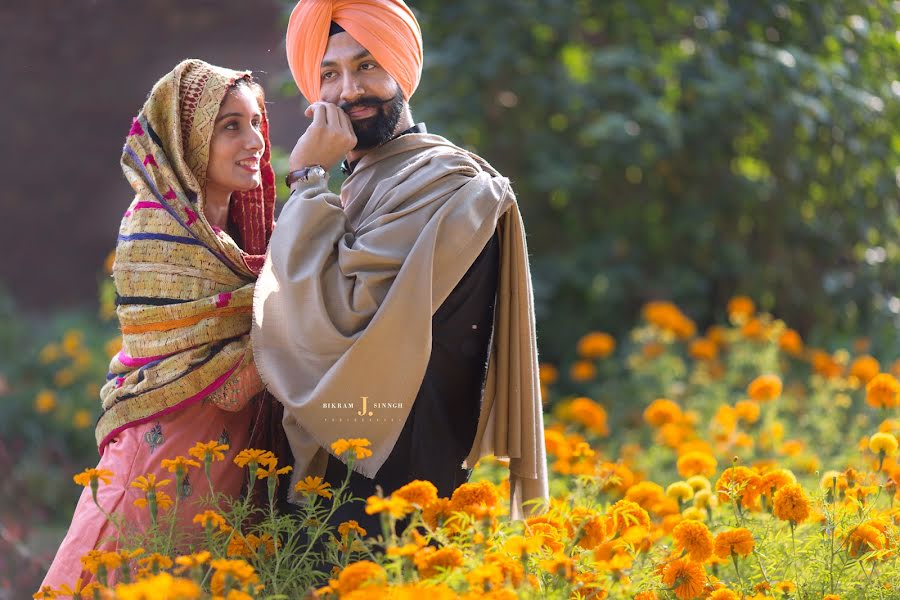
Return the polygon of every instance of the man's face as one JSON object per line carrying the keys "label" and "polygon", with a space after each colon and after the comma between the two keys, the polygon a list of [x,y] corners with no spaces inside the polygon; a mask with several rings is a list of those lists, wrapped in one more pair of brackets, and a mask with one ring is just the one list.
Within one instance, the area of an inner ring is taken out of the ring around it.
{"label": "man's face", "polygon": [[346,32],[331,35],[323,58],[320,72],[321,80],[320,99],[337,105],[347,113],[351,120],[358,143],[354,150],[364,150],[376,147],[392,138],[406,104],[399,85],[378,63],[370,53]]}

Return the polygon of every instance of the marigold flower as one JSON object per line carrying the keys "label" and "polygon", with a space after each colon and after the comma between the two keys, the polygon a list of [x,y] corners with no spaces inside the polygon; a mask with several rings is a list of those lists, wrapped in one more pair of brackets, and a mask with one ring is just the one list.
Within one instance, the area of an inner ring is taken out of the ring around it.
{"label": "marigold flower", "polygon": [[415,480],[392,492],[392,496],[401,498],[411,504],[421,509],[438,499],[437,488],[430,481]]}
{"label": "marigold flower", "polygon": [[35,398],[34,404],[36,412],[40,414],[45,414],[51,412],[56,407],[57,403],[56,395],[51,390],[42,390]]}
{"label": "marigold flower", "polygon": [[351,531],[356,533],[360,537],[365,537],[367,534],[367,530],[360,526],[358,522],[354,520],[350,520],[340,524],[338,527],[338,533],[343,537],[347,537]]}
{"label": "marigold flower", "polygon": [[137,561],[140,566],[154,570],[170,569],[173,565],[173,561],[170,557],[157,553],[152,553],[142,558]]}
{"label": "marigold flower", "polygon": [[[196,583],[188,579],[176,578],[166,572],[162,572],[131,583],[120,583],[115,586],[115,598],[123,600],[143,600],[153,598],[177,598],[187,600],[200,599],[202,593],[200,586]],[[95,597],[86,595],[87,587],[82,592],[82,598]]]}
{"label": "marigold flower", "polygon": [[463,561],[463,555],[460,549],[454,546],[447,546],[437,549],[431,546],[426,546],[417,552],[414,558],[414,562],[419,573],[422,577],[426,579],[438,574],[441,569],[446,570],[452,569],[461,566]]}
{"label": "marigold flower", "polygon": [[759,341],[764,341],[767,339],[768,331],[763,321],[758,318],[749,318],[741,327],[741,334],[747,339]]}
{"label": "marigold flower", "polygon": [[581,397],[573,399],[569,406],[569,413],[574,420],[583,425],[592,432],[605,437],[609,432],[607,424],[607,414],[605,409],[601,405],[586,397]]}
{"label": "marigold flower", "polygon": [[796,357],[802,355],[804,346],[801,336],[794,329],[786,329],[781,335],[779,339],[779,346],[782,351],[788,354]]}
{"label": "marigold flower", "polygon": [[789,521],[794,525],[803,522],[809,517],[811,508],[809,499],[800,485],[793,483],[782,486],[774,495],[773,513],[778,519]]}
{"label": "marigold flower", "polygon": [[209,561],[211,557],[211,553],[205,550],[189,555],[184,555],[176,557],[175,562],[178,566],[175,571],[176,574],[180,574],[192,568],[201,566]]}
{"label": "marigold flower", "polygon": [[267,466],[264,466],[257,469],[256,474],[257,478],[261,479],[265,479],[271,476],[278,476],[286,474],[292,471],[293,467],[289,465],[279,468],[277,468],[277,459],[274,461],[270,461]]}
{"label": "marigold flower", "polygon": [[656,341],[652,341],[642,346],[641,350],[641,354],[645,359],[652,360],[658,357],[664,353],[666,349],[664,345]]}
{"label": "marigold flower", "polygon": [[193,523],[197,523],[205,528],[208,524],[215,528],[216,527],[221,527],[227,525],[225,518],[220,514],[211,510],[207,510],[198,514],[193,517]]}
{"label": "marigold flower", "polygon": [[472,513],[480,512],[476,508],[480,507],[493,508],[498,506],[499,502],[499,495],[494,485],[488,481],[480,481],[473,483],[469,482],[463,484],[456,489],[453,493],[450,500],[450,508],[453,513],[458,511]]}
{"label": "marigold flower", "polygon": [[217,441],[210,441],[205,443],[198,443],[188,450],[188,454],[202,461],[219,461],[224,460],[224,452],[229,451],[229,445],[222,444]]}
{"label": "marigold flower", "polygon": [[875,526],[870,520],[861,524],[852,530],[847,539],[850,555],[855,557],[873,551],[884,549],[887,543],[887,539],[882,530]]}
{"label": "marigold flower", "polygon": [[91,411],[83,409],[77,409],[73,415],[72,423],[75,428],[80,429],[84,429],[90,426],[93,420]]}
{"label": "marigold flower", "polygon": [[577,344],[577,351],[580,356],[586,359],[600,359],[605,358],[613,352],[616,346],[616,341],[611,335],[601,332],[591,332],[582,337]]}
{"label": "marigold flower", "polygon": [[210,565],[215,571],[209,585],[214,595],[222,596],[224,594],[226,582],[229,578],[238,582],[242,586],[258,582],[258,576],[253,567],[243,560],[239,559],[218,559],[210,561]]}
{"label": "marigold flower", "polygon": [[664,566],[662,573],[662,582],[672,588],[678,600],[688,600],[698,597],[703,593],[706,582],[706,574],[702,565],[693,561],[682,559],[675,559]]}
{"label": "marigold flower", "polygon": [[180,469],[186,472],[189,467],[200,467],[200,463],[189,459],[183,456],[178,456],[174,459],[163,459],[161,462],[161,467],[168,470],[171,473],[176,473]]}
{"label": "marigold flower", "polygon": [[385,512],[396,518],[401,518],[415,510],[405,499],[398,497],[381,498],[372,494],[367,500],[367,504],[365,508],[365,512],[370,515]]}
{"label": "marigold flower", "polygon": [[341,596],[347,595],[365,586],[380,586],[387,583],[387,575],[383,567],[371,561],[358,561],[347,566],[340,571],[337,579],[330,582],[331,587]]}
{"label": "marigold flower", "polygon": [[168,479],[157,481],[156,476],[154,473],[150,473],[145,476],[138,476],[129,486],[137,488],[147,493],[154,492],[159,488],[169,484],[172,480]]}
{"label": "marigold flower", "polygon": [[658,484],[651,481],[642,481],[629,487],[625,494],[625,499],[635,503],[647,510],[652,510],[655,505],[665,498],[665,490]]}
{"label": "marigold flower", "polygon": [[540,383],[547,385],[553,385],[558,379],[559,373],[557,368],[553,365],[548,363],[540,363],[539,368],[539,377]]}
{"label": "marigold flower", "polygon": [[344,439],[342,438],[332,443],[331,448],[336,456],[341,456],[348,452],[353,452],[357,461],[372,456],[372,451],[368,448],[370,441],[364,438],[360,438]]}
{"label": "marigold flower", "polygon": [[[173,500],[166,492],[160,491],[155,491],[155,501],[158,509],[165,511],[173,505]],[[141,508],[146,508],[149,504],[149,500],[145,497],[143,498],[139,498],[134,500],[133,504]]]}
{"label": "marigold flower", "polygon": [[781,581],[776,583],[774,587],[775,589],[785,595],[792,593],[796,590],[796,584],[790,581]]}
{"label": "marigold flower", "polygon": [[885,373],[881,373],[872,378],[866,386],[866,402],[871,406],[875,408],[893,408],[900,405],[900,384],[891,374]]}
{"label": "marigold flower", "polygon": [[613,504],[607,511],[608,535],[612,535],[616,532],[620,532],[624,529],[634,526],[650,527],[650,517],[646,510],[636,503],[627,499],[622,499]]}
{"label": "marigold flower", "polygon": [[769,374],[760,376],[753,380],[749,385],[747,389],[747,393],[752,400],[762,403],[773,401],[778,398],[782,392],[782,381],[778,376]]}
{"label": "marigold flower", "polygon": [[109,484],[114,476],[113,472],[105,469],[89,468],[73,477],[74,482],[85,487],[90,487],[101,481],[105,484]]}
{"label": "marigold flower", "polygon": [[740,500],[743,506],[748,507],[752,506],[759,492],[758,489],[760,478],[756,472],[749,468],[741,466],[734,466],[724,470],[716,483],[715,488],[719,495],[720,500],[725,501],[730,501],[730,496],[733,495]]}
{"label": "marigold flower", "polygon": [[680,456],[677,461],[676,465],[678,473],[683,477],[691,477],[697,475],[702,475],[710,478],[716,471],[717,463],[716,459],[708,453],[697,451],[690,451]]}
{"label": "marigold flower", "polygon": [[501,589],[504,583],[505,579],[503,572],[497,565],[481,565],[465,575],[466,580],[471,588],[478,593],[489,592],[493,589]]}
{"label": "marigold flower", "polygon": [[754,301],[748,296],[739,295],[731,298],[727,305],[727,312],[731,321],[740,324],[755,313],[756,309]]}
{"label": "marigold flower", "polygon": [[780,489],[786,485],[796,483],[796,478],[792,472],[786,469],[774,469],[761,476],[756,486],[758,493],[767,496],[773,496]]}
{"label": "marigold flower", "polygon": [[645,410],[643,414],[644,420],[653,427],[660,427],[669,423],[676,423],[683,420],[683,414],[681,408],[674,402],[668,399],[661,398],[653,401]]}
{"label": "marigold flower", "polygon": [[681,502],[685,502],[693,497],[694,491],[692,487],[686,482],[681,481],[670,484],[666,489],[666,496],[673,498]]}
{"label": "marigold flower", "polygon": [[268,465],[273,463],[277,463],[277,459],[271,451],[265,450],[248,448],[241,451],[236,455],[233,461],[238,467],[243,468],[248,467],[255,468],[259,465]]}
{"label": "marigold flower", "polygon": [[868,382],[880,373],[881,369],[879,361],[873,357],[868,355],[864,355],[859,357],[851,363],[849,370],[849,375],[855,377],[865,386]]}
{"label": "marigold flower", "polygon": [[714,553],[721,558],[729,558],[733,554],[740,556],[747,556],[754,550],[754,540],[750,531],[745,528],[737,528],[730,530],[721,532],[715,536]]}
{"label": "marigold flower", "polygon": [[691,357],[699,361],[710,361],[715,359],[718,354],[718,346],[711,340],[704,338],[698,338],[689,344],[688,352]]}
{"label": "marigold flower", "polygon": [[714,591],[708,596],[708,600],[739,600],[739,596],[733,591],[726,588],[721,588]]}
{"label": "marigold flower", "polygon": [[438,498],[438,499],[426,505],[422,512],[422,517],[425,523],[433,530],[441,526],[447,518],[451,516],[452,512],[449,498]]}
{"label": "marigold flower", "polygon": [[298,481],[293,490],[304,494],[311,495],[315,494],[324,498],[329,499],[332,497],[332,491],[326,488],[330,488],[330,483],[324,481],[322,477],[318,476],[307,476],[304,480]]}
{"label": "marigold flower", "polygon": [[575,382],[584,382],[592,380],[596,377],[596,367],[592,362],[585,360],[578,360],[573,363],[570,368],[569,375],[570,379]]}
{"label": "marigold flower", "polygon": [[685,520],[676,525],[672,532],[672,537],[675,543],[675,547],[680,550],[687,553],[691,560],[702,563],[708,559],[713,554],[714,540],[712,535],[708,528],[701,522],[694,520]]}
{"label": "marigold flower", "polygon": [[868,445],[870,450],[876,454],[882,454],[885,456],[892,456],[897,453],[898,447],[898,440],[892,433],[878,432],[873,435],[869,440]]}

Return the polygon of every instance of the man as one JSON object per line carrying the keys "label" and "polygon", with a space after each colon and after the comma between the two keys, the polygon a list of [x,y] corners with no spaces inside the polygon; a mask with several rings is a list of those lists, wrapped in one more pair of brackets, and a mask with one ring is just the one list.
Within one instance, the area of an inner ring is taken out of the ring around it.
{"label": "man", "polygon": [[[313,121],[291,152],[289,182],[292,193],[280,216],[255,296],[253,343],[259,373],[284,407],[283,425],[294,456],[294,482],[308,475],[322,476],[336,488],[347,473],[346,464],[327,451],[337,438],[370,439],[373,456],[354,462],[350,489],[364,499],[381,487],[385,495],[414,479],[431,480],[445,497],[467,479],[476,460],[487,454],[510,458],[511,517],[540,512],[548,494],[532,295],[523,227],[509,182],[482,160],[414,123],[408,102],[418,85],[422,63],[421,31],[410,9],[400,0],[301,0],[291,15],[287,36],[288,62],[298,87],[311,104],[306,113]],[[342,158],[347,177],[338,196],[327,189],[327,172]],[[379,530],[357,504],[344,510],[335,521],[351,518]]]}

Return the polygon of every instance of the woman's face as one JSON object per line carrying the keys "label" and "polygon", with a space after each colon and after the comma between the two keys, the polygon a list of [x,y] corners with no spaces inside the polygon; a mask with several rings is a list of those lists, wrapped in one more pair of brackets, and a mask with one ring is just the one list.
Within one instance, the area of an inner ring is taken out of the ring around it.
{"label": "woman's face", "polygon": [[260,171],[260,161],[265,145],[261,130],[262,116],[257,98],[248,86],[238,86],[227,93],[216,118],[210,145],[209,160],[207,171],[207,193],[213,191],[230,193],[234,191],[250,191],[261,184]]}

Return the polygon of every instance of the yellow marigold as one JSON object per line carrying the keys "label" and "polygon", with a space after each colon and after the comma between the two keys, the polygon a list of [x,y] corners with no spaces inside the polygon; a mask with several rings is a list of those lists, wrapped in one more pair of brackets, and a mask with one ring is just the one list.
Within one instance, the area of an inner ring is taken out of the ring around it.
{"label": "yellow marigold", "polygon": [[680,481],[670,484],[666,489],[666,495],[671,498],[673,498],[681,502],[685,502],[693,497],[694,491],[688,482]]}
{"label": "yellow marigold", "polygon": [[558,380],[558,370],[555,366],[548,363],[541,363],[539,366],[539,376],[541,384],[551,385]]}
{"label": "yellow marigold", "polygon": [[214,569],[214,573],[210,581],[210,587],[214,595],[220,596],[224,594],[225,587],[227,580],[237,581],[241,587],[258,582],[258,576],[253,567],[243,560],[239,559],[217,559],[210,562],[210,566]]}
{"label": "yellow marigold", "polygon": [[774,588],[778,591],[785,595],[793,593],[796,589],[796,584],[791,581],[784,580],[786,581],[781,581],[775,584]]}
{"label": "yellow marigold", "polygon": [[438,574],[442,570],[449,570],[461,566],[463,562],[463,555],[461,550],[454,546],[447,546],[437,549],[431,546],[425,546],[415,555],[414,560],[415,565],[421,577],[426,579]]}
{"label": "yellow marigold", "polygon": [[873,435],[869,440],[868,444],[869,448],[873,453],[878,454],[882,453],[886,456],[892,456],[897,453],[898,447],[898,440],[892,433],[878,432]]}
{"label": "yellow marigold", "polygon": [[731,298],[727,305],[727,312],[731,321],[740,324],[755,313],[756,309],[754,301],[748,296],[739,295]]}
{"label": "yellow marigold", "polygon": [[747,556],[754,550],[754,540],[750,531],[745,528],[737,528],[721,532],[715,536],[714,553],[721,558],[730,558],[733,553],[739,556]]}
{"label": "yellow marigold", "polygon": [[370,441],[364,438],[357,438],[345,439],[341,438],[331,444],[331,448],[336,456],[341,456],[351,451],[357,460],[361,460],[366,458],[372,456],[372,451],[368,448]]}
{"label": "yellow marigold", "polygon": [[681,408],[674,402],[668,399],[662,398],[653,401],[645,410],[643,414],[644,420],[653,427],[660,427],[669,423],[675,423],[680,422],[683,418],[683,414]]}
{"label": "yellow marigold", "polygon": [[188,450],[188,454],[202,461],[219,461],[224,460],[224,452],[230,449],[228,445],[219,443],[218,441],[210,441],[205,443],[196,443],[193,447]]}
{"label": "yellow marigold", "polygon": [[582,337],[577,344],[577,351],[580,356],[586,359],[595,359],[604,358],[610,355],[614,350],[616,346],[616,341],[611,335],[601,332],[591,332]]}
{"label": "yellow marigold", "polygon": [[718,348],[716,344],[710,340],[705,338],[699,338],[691,342],[688,349],[689,355],[696,360],[701,361],[710,361],[715,359],[718,354]]}
{"label": "yellow marigold", "polygon": [[739,596],[733,591],[726,588],[721,588],[714,591],[708,596],[708,600],[739,600]]}
{"label": "yellow marigold", "polygon": [[261,465],[267,465],[278,460],[271,451],[251,448],[241,450],[234,458],[233,461],[238,467],[243,468],[248,467],[254,469]]}
{"label": "yellow marigold", "polygon": [[592,380],[596,377],[596,367],[592,362],[585,360],[578,360],[573,363],[570,368],[569,375],[570,379],[575,382],[584,382]]}
{"label": "yellow marigold", "polygon": [[782,351],[788,354],[796,357],[802,355],[804,346],[801,336],[794,329],[786,329],[781,335],[779,339],[779,346]]}
{"label": "yellow marigold", "polygon": [[873,357],[868,355],[864,355],[859,357],[851,363],[849,370],[849,375],[857,378],[863,385],[867,384],[873,378],[880,373],[881,369],[879,361]]}
{"label": "yellow marigold", "polygon": [[136,561],[141,566],[150,569],[155,570],[170,569],[173,565],[173,560],[168,556],[157,553],[152,553]]}
{"label": "yellow marigold", "polygon": [[691,486],[695,493],[704,490],[711,490],[712,486],[709,480],[705,476],[699,475],[694,475],[687,478],[687,483]]}
{"label": "yellow marigold", "polygon": [[[120,583],[115,585],[115,598],[122,600],[147,600],[161,598],[177,598],[181,600],[190,600],[202,598],[202,590],[198,584],[188,579],[176,578],[165,572],[161,572],[132,583]],[[83,594],[87,590],[82,590],[82,598],[94,597]]]}
{"label": "yellow marigold", "polygon": [[828,594],[824,596],[823,596],[822,600],[841,600],[840,596],[836,594]]}
{"label": "yellow marigold", "polygon": [[34,402],[35,410],[40,414],[45,414],[50,412],[57,406],[57,401],[55,393],[49,390],[43,390],[36,395]]}
{"label": "yellow marigold", "polygon": [[710,478],[716,472],[717,462],[715,458],[708,453],[697,451],[691,451],[684,454],[678,458],[676,465],[678,473],[683,477],[691,477],[697,475],[702,475]]}
{"label": "yellow marigold", "polygon": [[877,408],[893,408],[900,405],[900,384],[891,374],[885,373],[881,373],[872,378],[866,386],[866,402],[871,406]]}
{"label": "yellow marigold", "polygon": [[75,483],[86,487],[90,487],[100,481],[106,484],[110,483],[114,474],[113,472],[105,469],[88,468],[73,477]]}
{"label": "yellow marigold", "polygon": [[706,574],[702,565],[693,561],[682,559],[675,559],[664,566],[662,572],[662,582],[672,589],[679,600],[689,600],[700,596],[704,591],[706,580]]}
{"label": "yellow marigold", "polygon": [[685,520],[676,525],[672,532],[672,537],[675,543],[677,549],[687,553],[691,560],[701,563],[705,562],[713,554],[714,540],[712,534],[704,524],[698,521],[692,520]]}
{"label": "yellow marigold", "polygon": [[753,470],[742,466],[728,467],[723,471],[716,483],[715,488],[718,493],[720,500],[727,502],[731,500],[730,496],[734,495],[741,500],[743,505],[750,507],[758,494],[759,475]]}
{"label": "yellow marigold", "polygon": [[193,517],[193,523],[201,524],[200,525],[205,528],[209,525],[214,528],[225,526],[227,524],[225,518],[220,514],[211,510],[207,510],[198,514]]}
{"label": "yellow marigold", "polygon": [[303,480],[299,481],[294,487],[295,491],[308,495],[317,495],[327,499],[332,498],[332,491],[328,489],[330,487],[330,483],[324,481],[322,477],[318,476],[308,476]]}
{"label": "yellow marigold", "polygon": [[392,496],[401,498],[411,504],[421,509],[438,499],[437,489],[430,481],[416,480],[403,486],[392,493]]}
{"label": "yellow marigold", "polygon": [[[158,509],[165,511],[173,505],[173,500],[166,492],[160,491],[155,491],[155,501]],[[133,504],[141,508],[146,508],[149,504],[149,500],[145,497],[143,498],[139,498],[134,500]]]}
{"label": "yellow marigold", "polygon": [[708,513],[706,509],[695,505],[696,506],[689,506],[683,511],[681,516],[683,520],[690,520],[703,522],[708,519]]}
{"label": "yellow marigold", "polygon": [[149,473],[145,476],[138,476],[130,485],[147,493],[155,491],[159,488],[169,484],[172,481],[168,479],[165,480],[157,481],[155,473]]}
{"label": "yellow marigold", "polygon": [[502,571],[495,565],[482,565],[477,567],[472,571],[466,574],[465,578],[474,592],[478,594],[495,589],[502,588],[505,579]]}
{"label": "yellow marigold", "polygon": [[406,501],[400,497],[393,497],[383,498],[373,495],[368,497],[365,512],[370,515],[385,512],[396,518],[401,518],[415,509]]}
{"label": "yellow marigold", "polygon": [[200,464],[183,456],[176,456],[176,459],[163,459],[161,462],[161,468],[166,469],[171,473],[175,473],[180,469],[185,472],[187,471],[188,467],[200,467]]}
{"label": "yellow marigold", "polygon": [[747,389],[747,393],[752,400],[762,403],[772,401],[778,398],[782,392],[782,380],[776,375],[769,374],[759,376],[750,383]]}
{"label": "yellow marigold", "polygon": [[189,555],[184,555],[176,557],[175,562],[178,566],[175,570],[176,574],[180,574],[192,568],[201,566],[209,561],[211,557],[211,553],[205,550]]}
{"label": "yellow marigold", "polygon": [[809,517],[811,508],[810,501],[805,492],[800,485],[791,483],[783,486],[774,494],[773,514],[778,518],[782,520],[789,521],[795,525],[804,521]]}
{"label": "yellow marigold", "polygon": [[530,533],[535,539],[539,540],[543,547],[547,547],[552,552],[561,552],[565,546],[562,541],[563,537],[563,532],[562,528],[551,524],[547,522],[532,523],[528,528]]}
{"label": "yellow marigold", "polygon": [[605,437],[609,432],[607,424],[607,414],[605,410],[602,406],[590,399],[585,397],[579,397],[571,401],[569,409],[572,418],[576,421],[583,425],[592,432]]}

